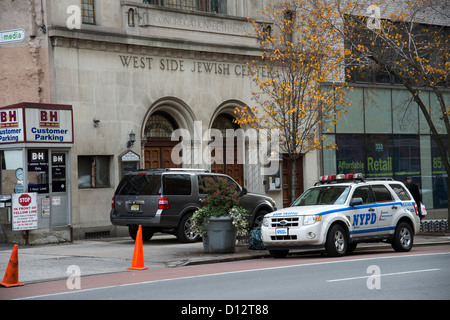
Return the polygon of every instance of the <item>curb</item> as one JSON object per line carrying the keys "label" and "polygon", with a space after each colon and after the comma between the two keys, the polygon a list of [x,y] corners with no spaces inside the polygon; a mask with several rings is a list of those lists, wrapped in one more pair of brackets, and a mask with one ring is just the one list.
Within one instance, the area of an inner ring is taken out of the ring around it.
{"label": "curb", "polygon": [[[257,254],[242,254],[238,256],[233,256],[220,258],[208,259],[196,261],[188,261],[181,266],[185,266],[218,263],[257,259],[268,258],[272,258],[266,249],[265,253]],[[372,244],[364,244],[358,247],[356,250],[361,251],[366,251],[370,250],[379,249],[391,248],[391,244],[384,242]],[[325,254],[325,249],[318,250],[297,250],[290,252],[288,256],[298,256],[306,254],[310,254],[319,253]],[[450,245],[450,239],[448,240],[439,241],[433,242],[424,242],[414,243],[413,247],[416,246],[448,245]],[[450,236],[447,232],[441,235],[444,236]],[[433,236],[437,236],[439,235],[433,232]],[[257,251],[264,251],[262,250],[254,250]],[[423,235],[428,235],[426,234],[420,234]]]}

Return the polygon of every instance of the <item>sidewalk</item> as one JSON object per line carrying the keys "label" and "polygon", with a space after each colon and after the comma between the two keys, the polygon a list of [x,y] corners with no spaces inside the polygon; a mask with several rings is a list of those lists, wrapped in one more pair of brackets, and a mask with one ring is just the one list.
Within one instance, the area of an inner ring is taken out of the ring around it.
{"label": "sidewalk", "polygon": [[[19,246],[19,282],[29,283],[40,282],[55,280],[67,279],[70,274],[66,273],[69,266],[73,265],[80,266],[81,276],[121,272],[127,272],[127,268],[131,266],[134,249],[134,241],[128,238],[112,238],[81,240],[66,244],[37,246]],[[225,254],[208,254],[203,252],[203,242],[188,244],[179,243],[174,236],[158,234],[150,241],[144,243],[144,254],[145,266],[150,269],[169,268],[178,266],[251,259],[269,258],[268,250],[249,250],[246,245],[237,245],[235,253]],[[415,246],[428,245],[450,245],[450,234],[423,233],[415,236]],[[0,277],[3,278],[12,250],[13,244],[0,243]],[[371,244],[359,244],[356,251],[371,248],[391,248],[390,244],[378,243]]]}

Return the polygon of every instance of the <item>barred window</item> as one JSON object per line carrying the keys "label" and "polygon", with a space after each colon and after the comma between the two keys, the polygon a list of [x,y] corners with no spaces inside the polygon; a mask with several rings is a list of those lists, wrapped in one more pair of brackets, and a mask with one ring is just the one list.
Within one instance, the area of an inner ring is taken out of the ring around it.
{"label": "barred window", "polygon": [[94,0],[83,0],[81,1],[82,9],[82,23],[87,24],[95,24],[95,19],[94,4]]}
{"label": "barred window", "polygon": [[199,11],[206,12],[223,14],[227,14],[227,0],[143,0],[143,3],[148,4],[155,5],[186,10]]}
{"label": "barred window", "polygon": [[174,120],[167,114],[163,112],[157,112],[151,116],[148,121],[146,125],[145,132],[145,136],[148,138],[170,138],[174,130],[176,130],[177,126]]}
{"label": "barred window", "polygon": [[180,9],[193,10],[197,10],[197,0],[166,0],[166,6],[168,7],[172,7]]}

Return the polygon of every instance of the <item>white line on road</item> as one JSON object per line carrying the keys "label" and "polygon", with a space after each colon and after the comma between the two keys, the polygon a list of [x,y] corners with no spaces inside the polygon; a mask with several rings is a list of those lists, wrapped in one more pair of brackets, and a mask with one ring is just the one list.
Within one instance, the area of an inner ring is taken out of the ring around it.
{"label": "white line on road", "polygon": [[[380,256],[365,258],[358,258],[347,260],[327,261],[323,261],[315,263],[298,264],[292,265],[274,267],[250,269],[235,271],[196,275],[192,276],[176,277],[167,279],[153,280],[136,283],[132,283],[85,289],[80,290],[34,296],[27,297],[16,299],[19,300],[33,299],[55,296],[69,295],[73,293],[82,293],[92,291],[115,288],[122,287],[143,285],[147,284],[170,281],[175,281],[187,279],[191,279],[205,277],[210,277],[222,275],[242,273],[264,271],[269,270],[271,271],[279,269],[284,269],[313,266],[317,265],[346,263],[385,259],[407,258],[412,257],[420,257],[436,255],[450,255],[448,251],[443,253],[412,254],[399,256],[395,255],[391,256]],[[359,277],[361,278],[366,278],[370,276]]]}
{"label": "white line on road", "polygon": [[[406,274],[418,273],[429,272],[439,271],[442,269],[427,269],[425,270],[419,270],[409,271],[399,272],[393,273],[381,274],[378,276],[390,276]],[[332,282],[347,281],[361,279],[365,279],[370,277],[374,275],[369,275],[367,276],[362,276],[358,277],[346,278],[338,279],[326,280],[326,282]]]}

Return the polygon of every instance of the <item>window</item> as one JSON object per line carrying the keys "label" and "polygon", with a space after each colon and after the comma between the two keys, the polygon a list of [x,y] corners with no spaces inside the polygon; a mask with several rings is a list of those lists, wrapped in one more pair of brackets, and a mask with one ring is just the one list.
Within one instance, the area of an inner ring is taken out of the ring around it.
{"label": "window", "polygon": [[217,180],[227,184],[231,187],[235,188],[237,193],[241,192],[239,185],[230,178],[225,176],[217,176]]}
{"label": "window", "polygon": [[180,9],[192,10],[196,10],[197,8],[197,0],[166,0],[166,6],[168,7],[172,7]]}
{"label": "window", "polygon": [[182,174],[168,174],[163,176],[163,192],[164,196],[173,195],[191,195],[191,176]]}
{"label": "window", "polygon": [[[435,68],[442,71],[428,72],[428,76],[435,77],[437,83],[443,86],[448,86],[449,80],[443,71],[448,60],[445,49],[439,45],[440,39],[448,39],[450,31],[448,27],[428,25],[417,23],[411,24],[384,20],[382,24],[384,29],[381,33],[372,31],[365,27],[367,18],[354,15],[348,15],[343,19],[347,25],[346,30],[349,40],[346,40],[345,46],[355,54],[352,61],[348,60],[347,74],[349,82],[364,82],[386,84],[401,84],[402,82],[384,68],[378,66],[385,63],[391,66],[405,81],[420,87],[423,83],[421,73],[415,71],[414,63],[410,61],[420,57],[425,63],[425,69]],[[377,56],[381,63],[378,65],[358,54],[355,48],[361,44],[368,53]],[[383,35],[387,34],[390,39],[395,36],[395,46],[389,43]],[[411,57],[406,60],[405,56]]]}
{"label": "window", "polygon": [[111,156],[78,156],[78,188],[105,188],[110,187],[110,164]]}
{"label": "window", "polygon": [[95,19],[94,4],[94,0],[83,0],[81,1],[82,9],[81,7],[82,13],[82,23],[87,24],[95,24]]}
{"label": "window", "polygon": [[420,141],[418,135],[373,135],[369,134],[363,135],[353,135],[337,134],[335,140],[338,146],[336,153],[337,173],[363,173],[367,177],[371,178],[382,177],[391,177],[398,181],[404,181],[407,176],[420,176],[421,169],[420,158]]}
{"label": "window", "polygon": [[383,185],[374,185],[373,184],[372,189],[374,193],[376,202],[385,202],[392,201],[393,199],[391,194],[387,188]]}
{"label": "window", "polygon": [[372,202],[370,194],[370,191],[368,186],[362,186],[364,187],[360,187],[356,188],[353,194],[352,199],[358,198],[362,198],[363,204],[373,203]]}
{"label": "window", "polygon": [[199,190],[198,193],[201,194],[206,194],[206,190],[205,189],[207,186],[207,182],[214,183],[215,181],[214,176],[210,175],[199,175],[198,178],[198,186]]}
{"label": "window", "polygon": [[146,125],[145,132],[145,136],[148,138],[159,138],[170,139],[173,132],[175,130],[178,128],[174,120],[167,114],[163,112],[157,112],[150,117]]}
{"label": "window", "polygon": [[350,187],[340,186],[327,186],[325,187],[321,187],[308,189],[294,204],[293,206],[323,205],[344,204],[350,190]]}
{"label": "window", "polygon": [[207,12],[214,13],[223,14],[227,14],[227,0],[143,0],[143,3],[147,4],[156,5],[172,8],[187,10]]}
{"label": "window", "polygon": [[[20,193],[16,189],[19,184],[23,193],[23,182],[21,186],[19,181],[23,181],[23,170],[24,166],[23,155],[23,150],[0,150],[0,194],[11,194],[15,192]],[[34,174],[34,172],[31,173]]]}
{"label": "window", "polygon": [[231,129],[231,130],[235,130],[239,129],[239,125],[234,122],[235,119],[231,116],[226,114],[221,114],[217,116],[212,125],[212,128],[220,130],[222,133],[223,137],[226,137],[226,130]]}
{"label": "window", "polygon": [[405,200],[411,200],[410,196],[408,194],[404,188],[399,184],[390,184],[390,186],[394,191],[396,193],[400,200],[404,201]]}
{"label": "window", "polygon": [[124,179],[120,184],[117,189],[117,195],[159,195],[161,186],[161,175],[131,175]]}

